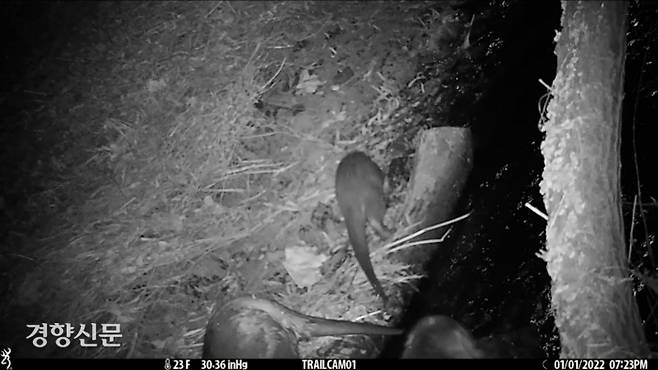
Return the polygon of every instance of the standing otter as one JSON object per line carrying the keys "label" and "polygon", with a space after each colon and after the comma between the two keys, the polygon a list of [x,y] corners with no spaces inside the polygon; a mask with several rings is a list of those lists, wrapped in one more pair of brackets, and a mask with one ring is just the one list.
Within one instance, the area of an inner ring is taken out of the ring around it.
{"label": "standing otter", "polygon": [[454,320],[446,316],[427,316],[418,321],[409,333],[405,342],[402,358],[436,358],[451,359],[481,358],[485,357],[484,353],[480,350],[469,332]]}
{"label": "standing otter", "polygon": [[271,300],[247,297],[240,297],[216,308],[210,318],[205,332],[203,351],[203,358],[298,358],[298,340],[321,336],[359,334],[382,335],[397,335],[403,333],[400,329],[365,323],[357,323],[348,321],[325,319],[302,314]]}
{"label": "standing otter", "polygon": [[383,188],[385,177],[380,168],[364,153],[357,150],[346,155],[340,162],[336,170],[335,185],[336,198],[347,227],[348,236],[356,257],[360,265],[377,294],[383,299],[384,303],[389,300],[374,272],[370,258],[366,237],[366,223],[370,224],[373,229],[384,239],[389,238],[390,232],[383,226],[383,220],[386,210]]}

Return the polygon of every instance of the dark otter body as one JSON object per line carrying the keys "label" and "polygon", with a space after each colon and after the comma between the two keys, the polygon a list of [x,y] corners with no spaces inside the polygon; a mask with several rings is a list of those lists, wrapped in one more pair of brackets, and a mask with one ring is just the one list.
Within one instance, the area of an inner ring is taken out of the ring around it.
{"label": "dark otter body", "polygon": [[388,298],[374,272],[370,258],[365,229],[367,222],[383,238],[387,238],[391,235],[382,223],[386,210],[383,188],[385,177],[380,168],[363,152],[356,151],[348,154],[341,160],[336,170],[335,187],[336,196],[339,207],[344,218],[348,232],[348,236],[356,257],[365,274],[378,295],[387,303]]}
{"label": "dark otter body", "polygon": [[454,320],[446,316],[429,316],[419,320],[409,333],[405,342],[402,358],[442,358],[446,359],[471,358],[484,358],[484,353],[477,346],[476,342],[468,331]]}
{"label": "dark otter body", "polygon": [[403,330],[373,324],[327,319],[305,315],[292,310],[276,302],[270,300],[247,297],[242,297],[233,300],[222,306],[215,309],[208,323],[204,339],[203,358],[298,358],[298,340],[318,336],[358,334],[383,335],[394,335],[401,334]]}

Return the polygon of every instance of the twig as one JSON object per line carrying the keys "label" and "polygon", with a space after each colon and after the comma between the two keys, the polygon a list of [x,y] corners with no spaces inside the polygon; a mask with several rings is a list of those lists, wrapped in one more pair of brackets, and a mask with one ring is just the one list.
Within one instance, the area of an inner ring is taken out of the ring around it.
{"label": "twig", "polygon": [[470,216],[471,212],[465,214],[456,218],[422,229],[412,234],[401,239],[397,240],[392,243],[388,244],[385,248],[391,248],[402,243],[422,234],[460,221]]}
{"label": "twig", "polygon": [[538,215],[546,220],[548,220],[548,216],[544,213],[535,207],[533,206],[528,202],[526,202],[525,205],[528,208]]}
{"label": "twig", "polygon": [[450,233],[451,229],[450,229],[439,239],[430,239],[418,241],[401,245],[401,246],[387,250],[386,251],[386,255],[408,248],[418,245],[422,245],[436,243],[442,243],[449,233]]}
{"label": "twig", "polygon": [[629,235],[629,239],[628,258],[627,256],[628,263],[630,263],[633,246],[633,238],[635,222],[636,207],[638,199],[637,193],[634,197],[633,207],[632,212],[632,217],[630,230]]}
{"label": "twig", "polygon": [[218,1],[216,5],[212,8],[210,12],[207,13],[205,17],[207,18],[220,6],[223,1]]}
{"label": "twig", "polygon": [[279,68],[275,74],[269,79],[267,83],[266,82],[260,90],[259,95],[259,96],[263,94],[270,86],[270,85],[273,81],[280,73],[282,69],[285,64],[286,60],[285,56],[281,63]]}

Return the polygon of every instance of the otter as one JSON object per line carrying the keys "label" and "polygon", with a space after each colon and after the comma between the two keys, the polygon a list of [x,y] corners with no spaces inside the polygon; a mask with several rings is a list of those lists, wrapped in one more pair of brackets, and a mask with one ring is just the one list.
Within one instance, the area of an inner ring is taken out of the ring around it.
{"label": "otter", "polygon": [[326,319],[302,314],[291,309],[273,300],[250,297],[239,297],[215,309],[208,322],[204,339],[202,358],[299,358],[298,349],[298,339],[307,339],[313,337],[337,335],[363,334],[374,335],[396,335],[404,333],[401,329],[366,323],[359,323],[341,320]]}
{"label": "otter", "polygon": [[374,272],[370,258],[365,229],[367,222],[384,239],[389,238],[391,234],[382,223],[386,210],[384,195],[384,186],[385,176],[377,164],[364,153],[357,150],[346,155],[340,162],[336,170],[335,183],[335,192],[339,208],[344,218],[348,233],[348,237],[358,261],[375,291],[386,303],[388,298]]}

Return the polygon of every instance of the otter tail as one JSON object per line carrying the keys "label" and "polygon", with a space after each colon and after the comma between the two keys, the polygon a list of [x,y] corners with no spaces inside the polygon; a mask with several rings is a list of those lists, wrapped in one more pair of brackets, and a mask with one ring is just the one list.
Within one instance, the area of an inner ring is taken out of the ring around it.
{"label": "otter tail", "polygon": [[365,212],[361,212],[357,215],[345,215],[345,220],[348,232],[348,236],[358,262],[375,291],[383,300],[385,304],[388,300],[388,298],[375,274],[371,261],[366,236],[366,216]]}

